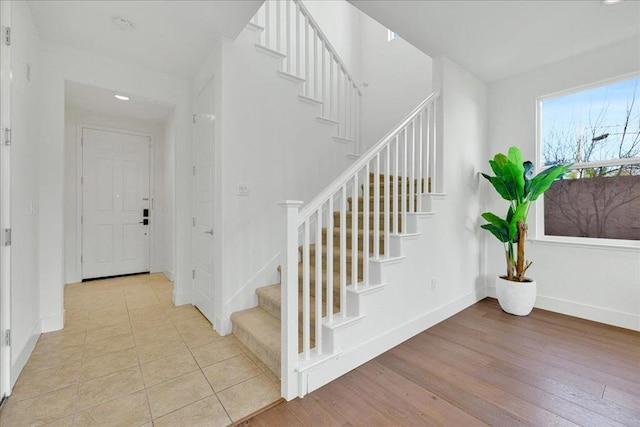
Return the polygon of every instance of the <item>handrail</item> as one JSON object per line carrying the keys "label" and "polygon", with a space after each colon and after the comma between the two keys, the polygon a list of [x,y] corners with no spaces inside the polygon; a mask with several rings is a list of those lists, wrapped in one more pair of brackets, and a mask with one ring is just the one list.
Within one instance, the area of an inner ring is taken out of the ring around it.
{"label": "handrail", "polygon": [[338,54],[335,49],[312,16],[311,14],[301,0],[292,0],[299,6],[301,11],[309,21],[316,31],[319,38],[323,41],[327,48],[335,58],[336,62],[338,62],[345,73],[349,77],[353,83],[353,85],[359,95],[362,95],[360,88],[356,83],[356,81]]}
{"label": "handrail", "polygon": [[404,119],[394,129],[381,139],[341,174],[320,193],[300,210],[299,217],[299,225],[303,224],[305,220],[309,217],[343,186],[361,169],[379,153],[385,146],[390,141],[401,131],[429,104],[433,103],[440,95],[439,91],[435,91],[423,101]]}

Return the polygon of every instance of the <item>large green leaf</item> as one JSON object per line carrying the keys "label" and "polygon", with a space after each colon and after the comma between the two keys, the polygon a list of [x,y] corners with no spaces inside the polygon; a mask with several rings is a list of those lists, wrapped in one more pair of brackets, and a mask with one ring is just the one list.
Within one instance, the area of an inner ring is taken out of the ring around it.
{"label": "large green leaf", "polygon": [[495,225],[491,224],[485,224],[480,227],[491,232],[500,242],[505,243],[509,242],[510,241],[508,233],[508,231],[502,228],[496,227]]}
{"label": "large green leaf", "polygon": [[505,182],[505,185],[510,188],[512,196],[511,200],[519,202],[523,201],[524,193],[524,170],[522,165],[517,165],[511,162],[510,162],[505,165],[504,170],[504,175],[500,176]]}
{"label": "large green leaf", "polygon": [[493,177],[486,174],[482,173],[482,176],[489,180],[496,190],[504,199],[509,201],[513,200],[517,197],[517,193],[513,184],[514,183],[507,182],[501,177]]}
{"label": "large green leaf", "polygon": [[508,148],[508,158],[509,162],[517,166],[521,173],[524,174],[524,169],[521,151],[520,151],[517,147],[513,146]]}
{"label": "large green leaf", "polygon": [[534,201],[548,189],[554,181],[566,172],[572,165],[556,165],[541,172],[532,179],[529,190],[529,200]]}
{"label": "large green leaf", "polygon": [[508,229],[509,223],[503,219],[494,214],[490,212],[486,212],[482,214],[482,218],[483,218],[488,222],[500,228]]}
{"label": "large green leaf", "polygon": [[492,169],[496,176],[498,176],[503,175],[503,171],[504,167],[508,162],[508,157],[501,153],[499,153],[495,155],[493,160],[489,160],[489,163]]}

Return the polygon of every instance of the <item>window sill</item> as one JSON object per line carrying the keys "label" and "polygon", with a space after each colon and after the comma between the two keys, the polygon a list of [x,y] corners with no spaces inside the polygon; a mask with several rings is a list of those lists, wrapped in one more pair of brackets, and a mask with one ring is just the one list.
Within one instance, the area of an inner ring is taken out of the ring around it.
{"label": "window sill", "polygon": [[584,248],[611,250],[615,250],[640,253],[640,241],[635,241],[625,240],[618,241],[611,239],[598,239],[588,238],[568,237],[544,236],[544,237],[526,240],[534,245],[541,245],[558,246]]}

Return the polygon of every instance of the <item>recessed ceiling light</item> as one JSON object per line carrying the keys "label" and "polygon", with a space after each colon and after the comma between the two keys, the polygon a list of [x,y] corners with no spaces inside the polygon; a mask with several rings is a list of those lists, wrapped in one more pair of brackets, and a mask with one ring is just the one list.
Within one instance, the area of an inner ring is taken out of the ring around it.
{"label": "recessed ceiling light", "polygon": [[113,24],[120,29],[125,31],[129,31],[133,29],[134,28],[132,22],[122,17],[114,17],[112,20]]}
{"label": "recessed ceiling light", "polygon": [[622,2],[622,0],[603,0],[600,2],[604,5],[611,5],[618,4]]}
{"label": "recessed ceiling light", "polygon": [[116,97],[114,98],[124,101],[128,101],[130,98],[126,96],[122,95],[119,95],[117,94],[113,96]]}

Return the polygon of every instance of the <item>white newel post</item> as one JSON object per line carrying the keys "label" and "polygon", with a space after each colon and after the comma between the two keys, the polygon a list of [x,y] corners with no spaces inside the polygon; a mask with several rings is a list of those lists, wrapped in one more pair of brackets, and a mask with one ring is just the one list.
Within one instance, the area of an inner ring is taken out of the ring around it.
{"label": "white newel post", "polygon": [[286,200],[278,203],[283,209],[283,221],[281,229],[283,233],[281,279],[281,395],[288,401],[298,396],[298,384],[296,371],[298,359],[298,229],[299,210],[303,201]]}

